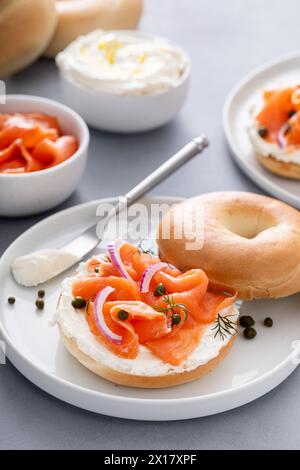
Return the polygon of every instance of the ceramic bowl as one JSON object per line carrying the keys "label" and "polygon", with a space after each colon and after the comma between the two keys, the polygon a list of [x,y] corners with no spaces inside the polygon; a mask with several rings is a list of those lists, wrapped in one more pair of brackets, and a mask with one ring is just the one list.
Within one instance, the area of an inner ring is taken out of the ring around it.
{"label": "ceramic bowl", "polygon": [[[175,43],[168,41],[181,51],[186,60],[186,66],[184,72],[175,86],[157,94],[141,95],[119,95],[103,91],[94,91],[76,82],[64,70],[60,69],[61,83],[63,100],[68,105],[73,107],[85,120],[91,126],[101,130],[124,133],[131,133],[147,131],[162,126],[174,118],[182,107],[186,99],[189,87],[189,82],[191,69],[190,60],[186,53]],[[156,38],[154,36],[136,31],[131,31],[130,34],[136,34]]]}
{"label": "ceramic bowl", "polygon": [[40,97],[21,95],[7,95],[5,104],[0,104],[0,113],[37,112],[57,116],[64,134],[74,135],[78,139],[79,147],[75,154],[64,162],[51,168],[31,173],[17,174],[0,174],[0,216],[26,216],[36,214],[53,208],[68,198],[75,190],[84,170],[87,160],[89,141],[89,130],[82,118],[75,112],[69,108],[55,101]]}

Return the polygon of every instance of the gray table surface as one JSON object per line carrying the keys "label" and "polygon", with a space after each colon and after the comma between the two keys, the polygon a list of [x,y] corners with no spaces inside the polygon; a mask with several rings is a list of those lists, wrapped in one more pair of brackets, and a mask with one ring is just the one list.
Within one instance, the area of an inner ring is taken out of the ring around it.
{"label": "gray table surface", "polygon": [[[157,188],[154,194],[180,196],[190,196],[213,190],[247,190],[261,192],[237,168],[230,157],[223,134],[221,116],[223,102],[231,87],[245,74],[258,65],[273,58],[296,50],[300,41],[299,22],[299,0],[146,0],[146,10],[141,26],[144,30],[172,38],[186,48],[193,61],[193,78],[189,97],[184,108],[176,120],[164,128],[142,135],[123,136],[91,131],[91,145],[88,166],[77,191],[60,209],[97,198],[123,193],[157,166],[193,136],[204,130],[211,139],[211,147],[206,154],[192,162]],[[0,449],[7,449],[203,449],[274,449],[283,448],[300,449],[299,423],[300,419],[300,369],[296,370],[284,383],[267,395],[243,407],[215,416],[181,422],[137,422],[111,418],[80,410],[51,397],[27,381],[10,363],[0,366]],[[39,95],[61,100],[57,72],[52,61],[41,60],[22,73],[7,80],[7,92]],[[22,219],[0,219],[0,254],[20,234],[44,216]]]}

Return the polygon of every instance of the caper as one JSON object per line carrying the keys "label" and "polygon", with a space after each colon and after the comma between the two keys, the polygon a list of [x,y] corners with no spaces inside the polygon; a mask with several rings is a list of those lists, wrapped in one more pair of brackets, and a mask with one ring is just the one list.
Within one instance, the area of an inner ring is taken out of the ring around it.
{"label": "caper", "polygon": [[45,290],[39,290],[38,293],[38,297],[40,298],[44,298],[45,296]]}
{"label": "caper", "polygon": [[254,319],[250,316],[242,316],[239,318],[239,322],[240,326],[245,327],[250,327],[254,325],[255,323]]}
{"label": "caper", "polygon": [[8,299],[8,303],[12,305],[14,304],[16,300],[15,297],[9,297]]}
{"label": "caper", "polygon": [[296,111],[293,109],[291,109],[288,113],[288,118],[290,118],[296,114]]}
{"label": "caper", "polygon": [[124,310],[120,310],[118,313],[118,317],[121,321],[125,321],[127,320],[129,316],[128,312]]}
{"label": "caper", "polygon": [[248,327],[244,329],[243,333],[245,338],[248,339],[252,339],[256,337],[257,333],[255,329],[251,327]]}
{"label": "caper", "polygon": [[268,129],[265,127],[263,126],[258,129],[258,133],[260,137],[264,138],[266,137],[268,133]]}
{"label": "caper", "polygon": [[76,309],[81,309],[85,307],[86,306],[86,302],[84,298],[80,296],[76,296],[72,301],[72,306]]}
{"label": "caper", "polygon": [[175,312],[172,316],[172,324],[176,324],[175,325],[180,323],[181,319],[181,318],[180,314],[176,313]]}
{"label": "caper", "polygon": [[154,296],[157,297],[161,296],[166,294],[167,291],[165,286],[161,283],[159,283],[156,287],[154,291]]}
{"label": "caper", "polygon": [[271,327],[273,326],[273,322],[272,318],[268,317],[266,319],[265,317],[264,324],[266,327]]}
{"label": "caper", "polygon": [[44,309],[44,305],[45,305],[43,300],[39,299],[37,300],[36,300],[35,304],[38,310],[42,310]]}

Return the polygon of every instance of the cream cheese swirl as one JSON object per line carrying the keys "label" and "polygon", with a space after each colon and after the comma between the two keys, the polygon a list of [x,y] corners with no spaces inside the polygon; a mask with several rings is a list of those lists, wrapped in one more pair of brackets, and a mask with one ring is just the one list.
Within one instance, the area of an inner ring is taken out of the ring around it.
{"label": "cream cheese swirl", "polygon": [[183,50],[166,39],[161,38],[134,31],[109,31],[97,30],[87,35],[79,37],[57,56],[56,62],[63,75],[73,83],[96,92],[102,92],[117,95],[150,95],[162,93],[179,85],[189,72],[190,62],[188,57]]}

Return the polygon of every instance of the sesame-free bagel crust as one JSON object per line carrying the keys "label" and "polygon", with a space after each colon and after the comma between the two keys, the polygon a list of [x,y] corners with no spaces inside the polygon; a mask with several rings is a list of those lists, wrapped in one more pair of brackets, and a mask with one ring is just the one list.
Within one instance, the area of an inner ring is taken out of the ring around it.
{"label": "sesame-free bagel crust", "polygon": [[[160,257],[164,260],[175,265],[183,271],[193,268],[200,268],[204,270],[212,283],[230,289],[235,289],[239,291],[239,297],[244,299],[285,297],[300,292],[300,215],[297,210],[280,201],[264,196],[252,193],[242,192],[216,192],[206,194],[187,200],[171,209],[161,223],[158,232],[158,242]],[[186,244],[190,241],[191,233],[185,231],[180,239],[175,239],[175,234],[183,223],[184,217],[190,217],[192,221],[199,210],[203,210],[203,247],[196,250],[190,251],[186,249]],[[169,239],[163,238],[162,234],[169,231],[170,235]]]}

